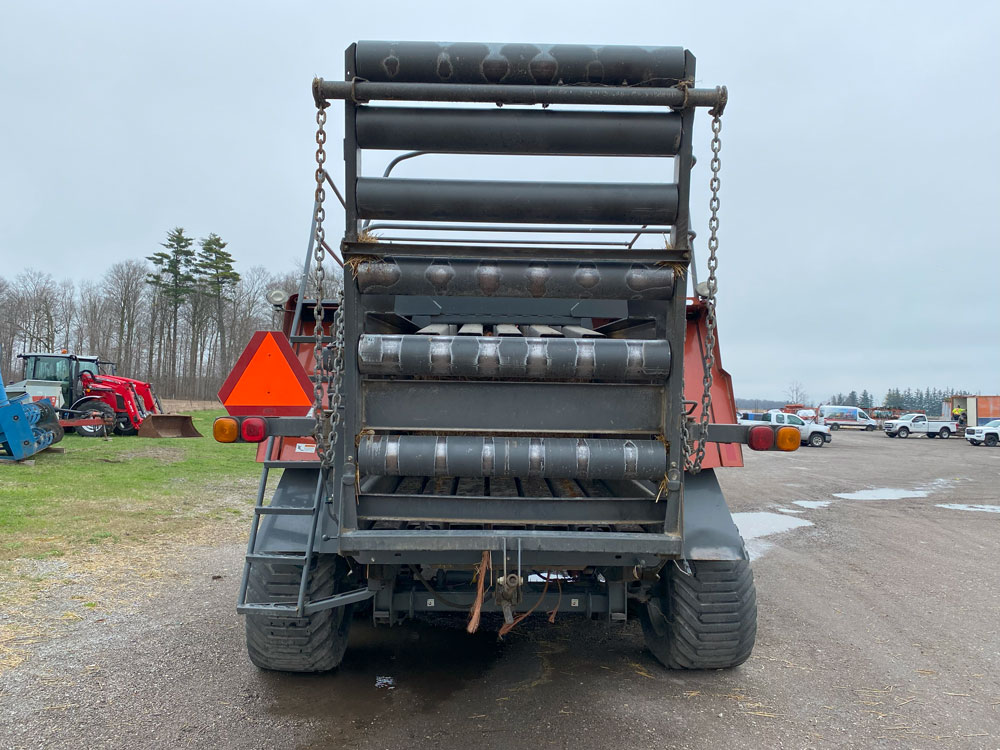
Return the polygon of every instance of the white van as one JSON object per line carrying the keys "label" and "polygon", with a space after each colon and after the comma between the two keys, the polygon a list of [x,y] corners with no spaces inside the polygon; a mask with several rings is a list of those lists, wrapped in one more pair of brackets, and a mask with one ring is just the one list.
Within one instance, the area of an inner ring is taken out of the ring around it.
{"label": "white van", "polygon": [[854,427],[874,432],[878,427],[877,421],[869,416],[866,412],[857,407],[836,405],[825,405],[819,407],[819,422],[827,425],[833,430],[837,430],[843,427]]}

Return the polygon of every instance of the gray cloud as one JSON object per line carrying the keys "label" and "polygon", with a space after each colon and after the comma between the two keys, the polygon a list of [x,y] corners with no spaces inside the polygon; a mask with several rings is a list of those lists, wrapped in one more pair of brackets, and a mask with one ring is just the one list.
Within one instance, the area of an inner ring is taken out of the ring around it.
{"label": "gray cloud", "polygon": [[[995,217],[1000,201],[1000,53],[995,41],[1000,5],[942,7],[939,3],[737,4],[648,3],[610,12],[607,3],[548,3],[523,12],[474,3],[299,3],[68,3],[7,5],[0,35],[0,272],[9,277],[30,265],[62,278],[93,279],[112,262],[153,252],[167,229],[179,223],[194,235],[222,234],[243,267],[258,264],[285,270],[304,255],[310,205],[314,114],[308,88],[312,76],[340,77],[345,46],[358,38],[464,39],[685,45],[699,57],[699,85],[727,84],[732,94],[724,125],[720,305],[723,358],[742,395],[777,396],[795,379],[816,399],[853,387],[881,393],[890,386],[960,385],[987,393],[1000,393],[1000,258]],[[702,248],[707,218],[707,117],[699,116],[693,209]],[[441,174],[469,168],[442,159],[424,166]],[[652,179],[663,163],[636,165],[635,173]],[[602,165],[579,167],[598,178]]]}

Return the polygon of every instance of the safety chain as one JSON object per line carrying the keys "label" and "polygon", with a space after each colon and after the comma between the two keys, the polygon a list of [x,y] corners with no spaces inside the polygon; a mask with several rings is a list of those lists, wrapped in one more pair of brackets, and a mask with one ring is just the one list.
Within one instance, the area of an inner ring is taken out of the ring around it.
{"label": "safety chain", "polygon": [[[343,289],[339,287],[333,325],[334,333],[333,360],[330,367],[324,351],[324,326],[325,308],[323,303],[325,274],[323,263],[325,252],[325,231],[323,223],[325,219],[325,147],[326,102],[318,102],[317,113],[315,191],[315,228],[313,254],[315,265],[316,298],[314,306],[314,400],[313,407],[315,422],[313,434],[321,467],[328,470],[333,464],[335,447],[338,437],[337,428],[339,423],[341,398],[340,377],[343,366],[343,319],[342,315]],[[328,413],[323,401],[324,385],[326,387]]]}
{"label": "safety chain", "polygon": [[710,236],[708,242],[709,249],[706,306],[706,330],[704,359],[703,390],[701,402],[700,432],[694,459],[690,459],[690,452],[685,427],[685,469],[694,474],[700,472],[706,449],[706,443],[712,400],[713,371],[715,363],[716,328],[717,324],[716,311],[717,278],[716,273],[718,265],[717,251],[719,246],[718,234],[719,222],[718,214],[720,205],[719,192],[721,185],[719,174],[721,167],[721,116],[726,102],[723,97],[723,101],[709,112],[713,117],[711,126],[713,135],[711,143],[712,157],[710,167],[712,175],[710,181],[711,197],[709,203],[711,214],[709,221]]}

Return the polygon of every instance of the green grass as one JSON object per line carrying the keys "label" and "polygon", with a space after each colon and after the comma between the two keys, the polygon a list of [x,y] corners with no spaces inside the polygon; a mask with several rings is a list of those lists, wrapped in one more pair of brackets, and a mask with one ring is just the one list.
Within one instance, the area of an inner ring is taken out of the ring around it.
{"label": "green grass", "polygon": [[59,445],[65,453],[44,452],[35,456],[35,465],[0,465],[0,561],[27,556],[41,559],[64,556],[88,546],[144,539],[155,534],[180,533],[212,522],[246,514],[254,498],[260,467],[254,461],[255,445],[216,443],[211,437],[212,420],[223,414],[221,410],[194,412],[194,422],[204,439],[151,439],[115,436],[111,441],[68,434]]}

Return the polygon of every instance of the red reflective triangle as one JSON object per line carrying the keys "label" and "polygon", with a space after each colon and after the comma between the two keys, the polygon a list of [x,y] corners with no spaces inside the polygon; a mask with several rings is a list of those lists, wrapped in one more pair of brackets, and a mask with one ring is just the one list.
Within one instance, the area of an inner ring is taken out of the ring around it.
{"label": "red reflective triangle", "polygon": [[258,331],[253,336],[217,395],[231,416],[305,416],[312,405],[312,383],[284,335],[269,331]]}

